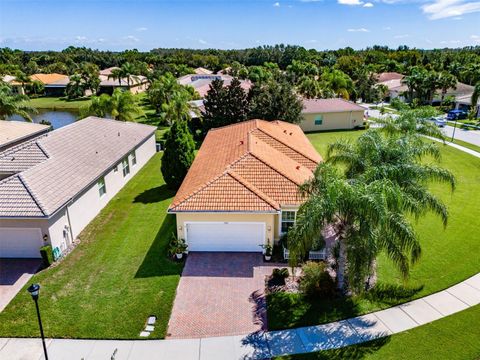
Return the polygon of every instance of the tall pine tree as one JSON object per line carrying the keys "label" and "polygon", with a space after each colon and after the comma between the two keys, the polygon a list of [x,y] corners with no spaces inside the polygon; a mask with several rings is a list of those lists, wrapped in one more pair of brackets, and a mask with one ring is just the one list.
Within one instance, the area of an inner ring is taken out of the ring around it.
{"label": "tall pine tree", "polygon": [[179,188],[189,169],[195,157],[195,143],[187,125],[187,121],[180,120],[173,123],[167,136],[164,154],[162,160],[161,171],[167,186],[175,190]]}

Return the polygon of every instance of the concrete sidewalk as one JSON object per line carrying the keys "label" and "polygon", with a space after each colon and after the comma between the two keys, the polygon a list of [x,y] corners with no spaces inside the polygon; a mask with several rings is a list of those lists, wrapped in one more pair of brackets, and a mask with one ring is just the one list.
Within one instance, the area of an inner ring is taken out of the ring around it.
{"label": "concrete sidewalk", "polygon": [[[49,339],[47,343],[50,360],[84,359],[89,360],[161,359],[176,360],[213,360],[268,359],[274,356],[311,352],[343,347],[387,336],[417,327],[463,310],[480,303],[480,272],[478,274],[460,283],[440,292],[398,306],[349,319],[321,325],[279,331],[261,332],[246,335],[190,339],[168,340],[134,340],[130,341],[112,340],[79,340]],[[38,360],[43,358],[41,339],[0,339],[0,360]]]}
{"label": "concrete sidewalk", "polygon": [[[471,149],[465,147],[457,144],[446,141],[445,144],[467,153],[474,156],[478,158],[480,158],[480,153]],[[424,136],[427,138],[438,142],[443,143],[443,141],[439,139],[428,136]]]}

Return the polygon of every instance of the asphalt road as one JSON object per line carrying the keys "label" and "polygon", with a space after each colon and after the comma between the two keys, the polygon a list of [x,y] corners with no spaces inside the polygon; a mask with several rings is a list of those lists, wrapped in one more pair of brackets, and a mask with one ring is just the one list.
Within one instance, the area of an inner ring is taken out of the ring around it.
{"label": "asphalt road", "polygon": [[[478,130],[465,130],[458,128],[457,128],[455,132],[455,138],[475,145],[480,146],[480,131]],[[443,128],[445,135],[451,139],[454,128],[455,127],[449,126],[448,125]]]}

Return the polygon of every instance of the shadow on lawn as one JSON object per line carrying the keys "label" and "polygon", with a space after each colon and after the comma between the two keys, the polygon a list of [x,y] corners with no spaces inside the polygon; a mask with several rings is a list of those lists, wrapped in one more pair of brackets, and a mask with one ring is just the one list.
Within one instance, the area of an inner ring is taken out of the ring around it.
{"label": "shadow on lawn", "polygon": [[285,360],[289,359],[294,360],[357,360],[364,359],[366,356],[374,353],[390,342],[390,335],[379,339],[367,342],[338,349],[329,350],[308,354],[302,354],[293,356],[283,357],[280,359]]}
{"label": "shadow on lawn", "polygon": [[160,202],[167,199],[171,198],[175,195],[174,191],[168,188],[166,184],[161,185],[161,186],[153,188],[146,190],[140,194],[135,197],[133,203],[140,203],[147,204]]}
{"label": "shadow on lawn", "polygon": [[135,274],[135,278],[144,278],[160,276],[176,275],[180,275],[183,267],[183,263],[176,262],[172,261],[167,258],[167,248],[171,233],[175,230],[175,217],[172,215],[166,215],[160,229],[157,234],[142,263]]}

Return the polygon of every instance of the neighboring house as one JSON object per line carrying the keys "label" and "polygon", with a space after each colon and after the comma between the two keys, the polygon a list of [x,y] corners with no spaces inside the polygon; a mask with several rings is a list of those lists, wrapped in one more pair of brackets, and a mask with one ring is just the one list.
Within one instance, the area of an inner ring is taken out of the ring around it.
{"label": "neighboring house", "polygon": [[397,98],[404,100],[403,96],[403,92],[407,91],[408,87],[401,82],[405,76],[402,74],[395,72],[385,72],[383,73],[377,74],[377,85],[382,85],[386,86],[388,90],[388,94],[387,99],[388,101]]}
{"label": "neighboring house", "polygon": [[[471,110],[472,104],[471,95],[466,95],[462,96],[456,97],[455,105],[455,109],[459,109],[469,111]],[[478,119],[480,116],[480,99],[479,99],[476,105],[476,110],[475,114]]]}
{"label": "neighboring house", "polygon": [[[210,85],[215,79],[219,79],[224,81],[224,86],[228,86],[234,78],[229,75],[214,74],[200,75],[194,74],[190,74],[181,77],[177,79],[178,83],[185,86],[192,86],[203,99],[207,93],[210,89]],[[251,80],[240,80],[241,86],[247,93],[252,86]]]}
{"label": "neighboring house", "polygon": [[208,75],[213,74],[213,71],[207,69],[202,67],[197,67],[199,68],[194,69],[194,73],[198,75]]}
{"label": "neighboring house", "polygon": [[365,108],[362,107],[352,102],[339,98],[332,98],[330,99],[304,99],[303,101],[304,107],[302,112],[303,118],[300,126],[304,132],[344,129],[351,129],[363,126]]}
{"label": "neighboring house", "polygon": [[102,75],[102,73],[99,77],[101,81],[99,89],[99,93],[106,93],[111,95],[116,88],[121,88],[129,91],[134,94],[142,93],[146,91],[148,87],[148,80],[145,76],[139,75],[134,76],[130,76],[130,82],[126,77],[120,79],[109,77],[109,75]]}
{"label": "neighboring house", "polygon": [[37,81],[43,84],[45,90],[44,94],[47,96],[64,96],[67,85],[69,81],[69,77],[66,75],[55,73],[49,74],[37,73],[39,74],[34,74],[29,77],[33,81]]}
{"label": "neighboring house", "polygon": [[[455,99],[459,98],[463,99],[471,97],[474,91],[474,86],[473,86],[459,82],[457,82],[456,86],[457,87],[448,89],[445,95],[445,97],[449,96],[455,98]],[[441,99],[441,90],[437,90],[433,100],[432,105],[440,105]]]}
{"label": "neighboring house", "polygon": [[135,123],[118,121],[93,117],[89,117],[48,133],[40,137],[9,148],[0,153],[0,172],[10,175],[0,181],[0,257],[40,258],[39,248],[45,244],[51,244],[56,258],[67,249],[72,242],[85,227],[126,183],[136,174],[155,153],[155,127]]}
{"label": "neighboring house", "polygon": [[297,187],[313,176],[313,171],[322,159],[308,140],[299,126],[281,121],[250,120],[209,131],[188,173],[167,212],[176,215],[177,237],[185,239],[190,251],[234,251],[257,252],[263,251],[259,245],[272,244],[294,224],[297,210],[302,202]]}
{"label": "neighboring house", "polygon": [[11,75],[6,75],[2,77],[1,81],[2,81],[10,86],[13,92],[18,94],[23,95],[25,94],[25,90],[20,82],[16,81],[16,77]]}
{"label": "neighboring house", "polygon": [[[19,144],[26,141],[44,134],[49,131],[50,127],[51,126],[32,123],[21,121],[12,121],[0,120],[0,151],[4,151],[6,149]],[[2,178],[2,174],[0,172],[0,179]]]}

